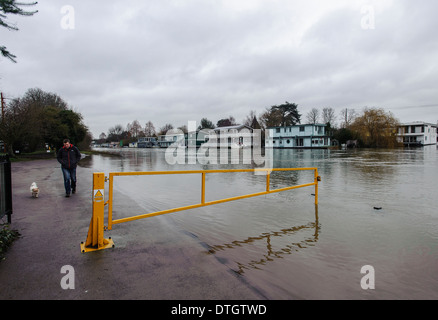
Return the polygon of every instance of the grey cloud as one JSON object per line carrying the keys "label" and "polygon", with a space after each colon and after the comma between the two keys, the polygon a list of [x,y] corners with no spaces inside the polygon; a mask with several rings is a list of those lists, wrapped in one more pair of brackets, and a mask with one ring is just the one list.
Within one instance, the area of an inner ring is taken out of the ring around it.
{"label": "grey cloud", "polygon": [[17,20],[20,31],[13,34],[0,30],[2,41],[19,57],[16,66],[0,60],[0,89],[11,95],[21,95],[30,87],[39,87],[59,94],[80,112],[95,136],[118,123],[124,125],[136,119],[143,124],[150,119],[157,128],[169,122],[176,126],[206,117],[214,122],[232,114],[239,122],[253,109],[262,112],[265,107],[287,101],[298,103],[300,112],[304,114],[313,107],[358,108],[365,106],[384,106],[408,120],[436,121],[438,117],[432,107],[424,111],[425,119],[413,119],[418,113],[408,113],[409,109],[396,107],[438,103],[438,95],[436,91],[438,42],[434,33],[438,26],[434,14],[437,4],[432,1],[412,2],[405,0],[395,1],[383,10],[376,10],[376,30],[362,30],[361,25],[362,16],[357,2],[334,1],[331,7],[325,2],[266,1],[244,2],[247,10],[235,8],[239,2],[189,0],[183,1],[70,1],[75,10],[75,30],[63,30],[60,26],[62,2],[50,0],[38,4],[40,12],[36,16]]}

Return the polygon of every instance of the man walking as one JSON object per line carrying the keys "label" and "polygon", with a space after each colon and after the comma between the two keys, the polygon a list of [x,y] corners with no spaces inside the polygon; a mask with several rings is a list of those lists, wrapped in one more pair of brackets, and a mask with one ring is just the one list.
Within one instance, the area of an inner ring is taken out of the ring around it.
{"label": "man walking", "polygon": [[70,197],[70,193],[76,193],[76,169],[78,161],[81,159],[81,154],[77,147],[73,146],[68,139],[64,139],[63,143],[63,147],[58,151],[57,158],[58,162],[61,164],[61,168],[63,173],[65,190],[66,192],[66,197]]}

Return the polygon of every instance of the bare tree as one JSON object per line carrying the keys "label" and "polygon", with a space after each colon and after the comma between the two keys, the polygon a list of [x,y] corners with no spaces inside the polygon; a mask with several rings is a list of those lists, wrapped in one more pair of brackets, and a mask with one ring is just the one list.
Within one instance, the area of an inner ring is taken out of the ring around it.
{"label": "bare tree", "polygon": [[158,135],[165,135],[167,131],[172,130],[174,128],[172,124],[165,124],[164,126],[160,128]]}
{"label": "bare tree", "polygon": [[181,131],[186,134],[187,132],[188,134],[188,130],[187,125],[183,125],[177,128],[177,129]]}
{"label": "bare tree", "polygon": [[332,108],[326,107],[328,108],[323,108],[322,115],[324,125],[325,124],[329,123],[332,126],[330,127],[334,127],[334,124],[336,120],[335,112],[336,111]]}
{"label": "bare tree", "polygon": [[113,127],[111,127],[108,131],[108,133],[107,138],[111,140],[118,140],[122,134],[123,133],[123,129],[122,125],[118,124]]}
{"label": "bare tree", "polygon": [[140,133],[142,128],[138,120],[134,120],[131,124],[128,124],[127,129],[127,130],[131,135],[131,137],[135,137],[139,136]]}
{"label": "bare tree", "polygon": [[341,110],[341,116],[344,121],[341,123],[341,127],[343,128],[347,128],[352,124],[356,117],[356,111],[353,109],[347,109],[347,108]]}
{"label": "bare tree", "polygon": [[146,137],[151,137],[156,135],[155,127],[151,121],[148,121],[145,125],[144,132]]}
{"label": "bare tree", "polygon": [[316,124],[318,122],[319,116],[319,110],[315,108],[312,108],[311,111],[308,112],[306,116],[306,119],[309,124]]}
{"label": "bare tree", "polygon": [[251,110],[249,114],[246,117],[243,122],[244,125],[251,126],[254,120],[255,117],[256,119],[256,112],[255,110]]}

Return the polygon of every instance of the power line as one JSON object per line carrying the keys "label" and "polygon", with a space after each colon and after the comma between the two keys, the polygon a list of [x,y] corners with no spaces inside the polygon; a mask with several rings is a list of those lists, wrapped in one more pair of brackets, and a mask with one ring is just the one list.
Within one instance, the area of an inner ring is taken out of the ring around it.
{"label": "power line", "polygon": [[427,105],[410,106],[392,107],[395,109],[399,109],[416,108],[427,108],[438,107],[438,104],[429,104]]}

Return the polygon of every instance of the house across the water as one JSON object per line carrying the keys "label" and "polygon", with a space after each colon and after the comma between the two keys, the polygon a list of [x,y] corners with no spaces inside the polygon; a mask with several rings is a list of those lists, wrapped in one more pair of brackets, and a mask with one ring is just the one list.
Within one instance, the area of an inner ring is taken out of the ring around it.
{"label": "house across the water", "polygon": [[140,137],[137,142],[135,147],[142,148],[149,148],[157,146],[157,139],[154,137]]}
{"label": "house across the water", "polygon": [[167,132],[166,135],[162,135],[158,136],[158,140],[157,142],[158,146],[162,148],[166,148],[171,146],[186,146],[185,142],[186,138],[184,133],[178,131],[174,133],[170,132]]}
{"label": "house across the water", "polygon": [[218,127],[211,130],[208,139],[208,144],[212,146],[216,146],[218,148],[251,148],[253,145],[253,130],[250,126],[244,125],[234,125],[232,126]]}
{"label": "house across the water", "polygon": [[438,125],[424,122],[411,122],[402,124],[398,127],[397,136],[397,141],[404,144],[406,146],[414,146],[437,145],[437,126]]}
{"label": "house across the water", "polygon": [[279,148],[328,148],[331,144],[331,140],[326,131],[326,124],[302,124],[296,125],[280,127],[271,127],[267,129],[269,132],[269,137],[266,142],[266,147]]}

